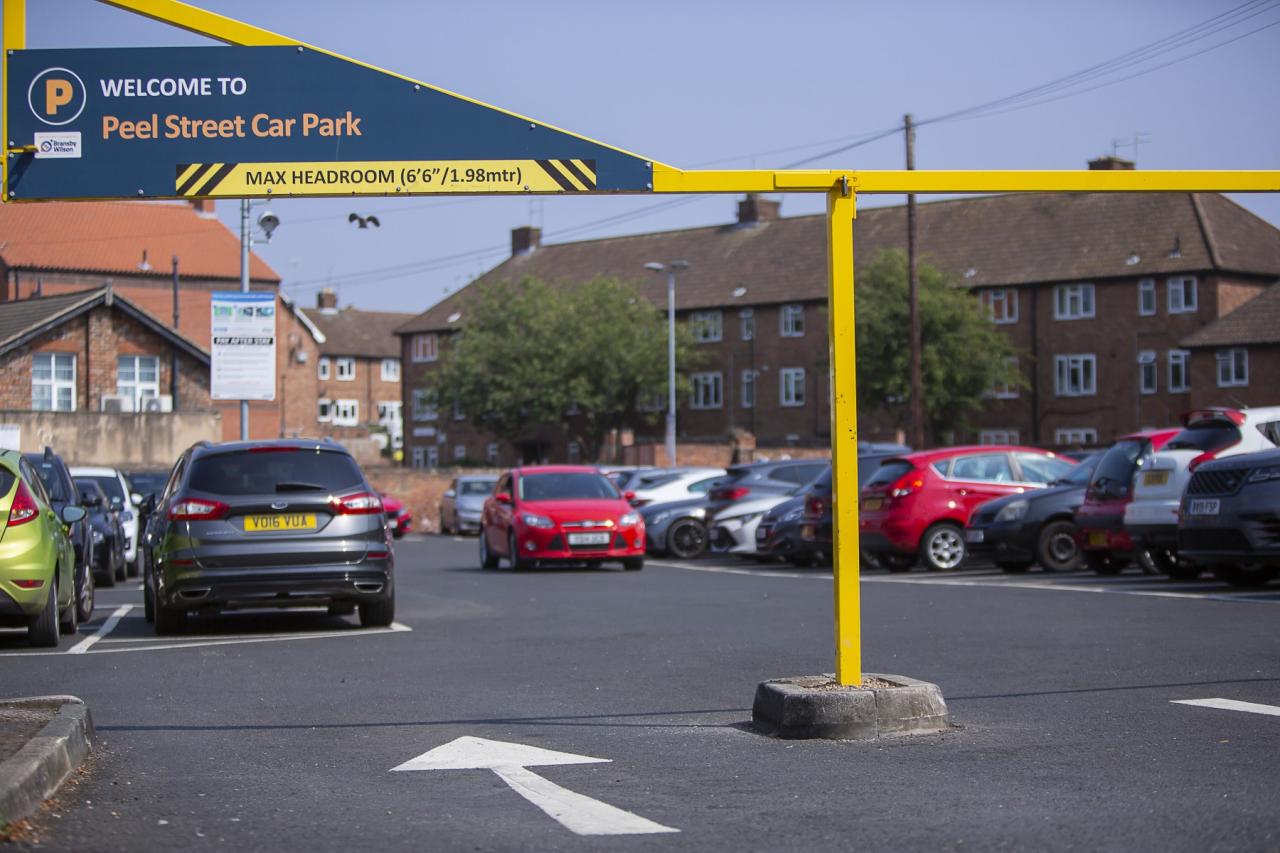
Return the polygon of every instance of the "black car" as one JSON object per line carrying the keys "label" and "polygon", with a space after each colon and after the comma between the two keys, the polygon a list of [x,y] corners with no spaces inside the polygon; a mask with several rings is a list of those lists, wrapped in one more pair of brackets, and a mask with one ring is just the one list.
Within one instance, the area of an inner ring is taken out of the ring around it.
{"label": "black car", "polygon": [[1178,554],[1195,565],[1209,567],[1217,578],[1234,586],[1248,588],[1261,587],[1280,576],[1280,450],[1268,450],[1206,462],[1195,469],[1180,503]]}
{"label": "black car", "polygon": [[732,504],[741,500],[769,495],[785,495],[810,482],[831,464],[826,459],[796,459],[754,463],[727,468],[725,479],[708,492],[710,516],[714,516]]}
{"label": "black car", "polygon": [[700,556],[707,551],[709,540],[707,526],[710,501],[706,496],[694,499],[648,505],[638,510],[645,523],[646,535],[646,551],[650,554],[667,555],[682,559],[688,559]]}
{"label": "black car", "polygon": [[757,550],[762,554],[782,558],[797,566],[810,566],[819,556],[811,541],[807,541],[801,536],[805,525],[805,496],[801,494],[786,500],[765,512],[756,529]]}
{"label": "black car", "polygon": [[[68,534],[75,551],[75,569],[74,574],[76,589],[77,621],[83,623],[91,619],[95,598],[95,582],[93,570],[93,544],[92,527],[87,517],[69,525]],[[67,505],[80,505],[80,496],[64,460],[47,445],[41,454],[32,453],[24,454],[26,460],[37,472],[55,510],[60,516]]]}
{"label": "black car", "polygon": [[138,539],[137,558],[139,571],[145,571],[145,560],[149,558],[152,542],[148,538],[153,525],[153,514],[155,505],[165,486],[171,472],[166,470],[147,470],[145,471],[125,472],[125,477],[133,495],[141,498],[134,508],[138,515]]}
{"label": "black car", "polygon": [[118,512],[97,480],[86,478],[76,478],[75,483],[78,490],[80,503],[88,513],[86,519],[90,526],[92,543],[90,565],[97,582],[105,587],[114,586],[117,581],[123,582],[127,576],[127,565],[125,559],[125,548],[126,534]]}
{"label": "black car", "polygon": [[180,457],[155,510],[158,519],[144,587],[145,612],[161,635],[182,630],[189,613],[258,608],[328,607],[330,614],[347,615],[358,610],[363,627],[389,626],[394,618],[394,556],[391,533],[384,522],[382,502],[352,456],[340,445],[332,441],[280,440],[195,445]]}
{"label": "black car", "polygon": [[999,498],[983,503],[972,512],[965,531],[968,558],[977,561],[990,560],[1007,573],[1023,573],[1037,562],[1045,571],[1070,571],[1080,568],[1083,559],[1077,544],[1074,513],[1082,504],[1093,473],[1103,454],[1095,453],[1074,466],[1066,475],[1050,483],[1047,488]]}

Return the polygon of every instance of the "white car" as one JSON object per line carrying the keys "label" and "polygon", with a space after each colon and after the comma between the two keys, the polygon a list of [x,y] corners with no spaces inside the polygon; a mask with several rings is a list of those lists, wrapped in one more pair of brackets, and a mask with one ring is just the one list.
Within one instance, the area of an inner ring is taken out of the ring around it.
{"label": "white car", "polygon": [[724,477],[726,472],[723,468],[700,467],[696,468],[656,469],[641,474],[628,488],[636,494],[632,505],[640,507],[652,504],[688,500],[704,496],[717,480]]}
{"label": "white car", "polygon": [[1179,507],[1194,468],[1205,461],[1271,449],[1280,444],[1280,406],[1251,409],[1212,408],[1190,411],[1181,418],[1184,428],[1167,442],[1159,453],[1154,454],[1135,476],[1132,486],[1133,499],[1125,508],[1124,525],[1139,551],[1146,551],[1157,569],[1176,579],[1193,579],[1199,575],[1200,567],[1184,564],[1177,557]]}
{"label": "white car", "polygon": [[72,466],[69,471],[74,479],[92,479],[100,485],[110,501],[111,508],[119,512],[126,539],[125,548],[125,560],[130,576],[138,576],[137,550],[139,529],[139,520],[136,496],[131,492],[128,482],[118,470],[104,467]]}
{"label": "white car", "polygon": [[746,555],[758,554],[756,532],[762,518],[769,510],[793,496],[785,494],[776,494],[735,502],[711,520],[709,535],[709,550],[715,553],[728,553]]}

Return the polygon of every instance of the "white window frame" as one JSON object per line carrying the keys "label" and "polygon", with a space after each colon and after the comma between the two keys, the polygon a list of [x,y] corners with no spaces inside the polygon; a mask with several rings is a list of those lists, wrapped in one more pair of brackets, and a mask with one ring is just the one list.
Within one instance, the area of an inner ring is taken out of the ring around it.
{"label": "white window frame", "polygon": [[339,381],[355,381],[355,359],[351,357],[340,357],[335,360],[334,376]]}
{"label": "white window frame", "polygon": [[992,288],[983,290],[980,295],[980,301],[989,320],[998,325],[1015,324],[1019,321],[1019,308],[1018,291],[1014,288]]}
{"label": "white window frame", "polygon": [[411,449],[411,467],[414,469],[424,469],[426,460],[426,448],[422,446],[413,446]]}
{"label": "white window frame", "polygon": [[742,370],[740,376],[740,407],[744,409],[755,409],[759,374],[759,370]]}
{"label": "white window frame", "polygon": [[1093,283],[1078,283],[1054,286],[1054,320],[1071,320],[1093,318],[1096,312],[1095,289]]}
{"label": "white window frame", "polygon": [[489,465],[493,466],[497,466],[499,459],[499,445],[495,442],[491,442],[486,447],[486,460]]}
{"label": "white window frame", "polygon": [[723,325],[723,314],[721,310],[693,312],[690,316],[689,326],[695,343],[707,343],[718,342],[722,341]]}
{"label": "white window frame", "polygon": [[[1020,387],[1015,383],[1010,383],[998,384],[993,387],[991,394],[995,399],[1017,399],[1020,395]],[[1018,356],[1010,356],[1005,358],[1005,363],[1012,366],[1015,371],[1020,371]]]}
{"label": "white window frame", "polygon": [[416,363],[434,362],[438,360],[438,339],[435,333],[414,334],[411,339],[411,360]]}
{"label": "white window frame", "polygon": [[1150,395],[1158,392],[1158,374],[1157,353],[1153,350],[1142,350],[1137,354],[1139,394]]}
{"label": "white window frame", "polygon": [[690,374],[691,391],[690,396],[690,408],[697,410],[708,410],[719,409],[723,407],[723,377],[721,373],[717,372],[702,372]]}
{"label": "white window frame", "polygon": [[1195,276],[1171,276],[1166,280],[1167,292],[1167,307],[1170,314],[1178,314],[1195,313],[1198,309],[1198,284]]}
{"label": "white window frame", "polygon": [[452,416],[454,421],[462,421],[466,419],[465,413],[459,400],[454,400],[452,407]]}
{"label": "white window frame", "polygon": [[779,372],[780,390],[780,406],[785,407],[802,407],[806,405],[806,392],[805,369],[801,368],[781,368]]}
{"label": "white window frame", "polygon": [[426,448],[426,459],[425,461],[426,467],[434,469],[439,467],[439,447],[436,445],[428,445]]}
{"label": "white window frame", "polygon": [[1249,385],[1248,366],[1248,348],[1236,348],[1222,349],[1215,352],[1215,356],[1218,387],[1243,387]]}
{"label": "white window frame", "polygon": [[805,313],[803,304],[795,303],[781,306],[779,313],[779,328],[781,337],[803,337],[805,333]]}
{"label": "white window frame", "polygon": [[401,377],[401,369],[400,360],[395,358],[382,358],[380,368],[380,377],[383,382],[399,382]]}
{"label": "white window frame", "polygon": [[[1168,367],[1167,386],[1169,393],[1184,393],[1190,391],[1190,351],[1176,349],[1168,351],[1167,356]],[[1175,381],[1175,371],[1179,367],[1181,371],[1181,382]]]}
{"label": "white window frame", "polygon": [[1158,309],[1157,284],[1155,278],[1144,278],[1139,281],[1138,286],[1138,316],[1155,316]]}
{"label": "white window frame", "polygon": [[438,405],[435,401],[431,389],[415,388],[410,395],[413,409],[412,414],[414,422],[433,421],[439,420]]}
{"label": "white window frame", "polygon": [[460,462],[466,459],[467,449],[465,444],[456,444],[454,447],[453,457],[455,462]]}
{"label": "white window frame", "polygon": [[402,409],[402,401],[398,400],[384,400],[377,403],[378,410],[379,424],[390,427],[394,425],[402,424],[403,420]]}
{"label": "white window frame", "polygon": [[1005,445],[1020,445],[1020,434],[1018,430],[1014,429],[985,429],[980,431],[979,436],[979,444],[984,446]]}
{"label": "white window frame", "polygon": [[319,380],[326,381],[331,378],[331,359],[327,356],[321,356],[317,362],[317,375]]}
{"label": "white window frame", "polygon": [[317,421],[321,423],[331,422],[333,413],[332,400],[328,398],[319,398],[317,401]]}
{"label": "white window frame", "polygon": [[332,410],[332,423],[336,426],[359,426],[359,401],[355,399],[334,399]]}
{"label": "white window frame", "polygon": [[1097,360],[1094,354],[1055,355],[1055,396],[1062,397],[1096,396],[1097,383]]}
{"label": "white window frame", "polygon": [[[39,411],[77,411],[77,357],[75,353],[34,353],[32,359],[32,409]],[[48,359],[49,380],[36,379],[36,361]],[[41,387],[47,387],[49,391],[49,407],[45,408],[38,405],[36,390]],[[58,378],[59,362],[61,362],[64,369],[69,361],[71,379]],[[70,402],[69,408],[59,405],[59,392],[69,390]]]}
{"label": "white window frame", "polygon": [[[145,409],[142,400],[158,397],[160,393],[160,360],[159,356],[143,355],[117,355],[117,377],[116,394],[130,396],[133,401],[133,411],[142,413]],[[143,360],[151,362],[154,366],[154,380],[144,382],[141,377]],[[128,382],[122,380],[121,366],[123,362],[132,362],[133,380]]]}
{"label": "white window frame", "polygon": [[575,441],[569,441],[566,450],[568,464],[580,464],[582,455],[580,442]]}
{"label": "white window frame", "polygon": [[740,331],[740,336],[742,341],[753,341],[756,327],[754,309],[750,308],[739,309]]}
{"label": "white window frame", "polygon": [[1083,427],[1085,428],[1060,428],[1055,430],[1055,446],[1071,446],[1078,445],[1086,447],[1098,445],[1098,432],[1096,428]]}

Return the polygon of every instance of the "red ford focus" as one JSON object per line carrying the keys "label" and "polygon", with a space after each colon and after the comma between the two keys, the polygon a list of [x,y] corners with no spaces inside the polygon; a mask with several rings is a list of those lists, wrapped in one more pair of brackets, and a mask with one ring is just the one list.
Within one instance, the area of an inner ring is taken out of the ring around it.
{"label": "red ford focus", "polygon": [[513,570],[525,569],[540,563],[584,562],[595,566],[607,560],[621,561],[625,570],[641,570],[645,551],[645,531],[643,521],[616,486],[593,466],[534,466],[513,469],[502,476],[483,508],[479,541],[479,557],[482,568],[493,569],[503,557]]}

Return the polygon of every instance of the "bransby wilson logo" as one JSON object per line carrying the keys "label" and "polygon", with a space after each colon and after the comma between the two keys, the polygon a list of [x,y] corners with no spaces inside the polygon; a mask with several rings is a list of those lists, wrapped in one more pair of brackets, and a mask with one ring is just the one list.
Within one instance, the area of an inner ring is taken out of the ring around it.
{"label": "bransby wilson logo", "polygon": [[28,101],[31,111],[40,121],[52,126],[66,125],[78,118],[84,108],[87,98],[87,90],[82,80],[71,70],[59,66],[42,71],[33,79],[28,92]]}

